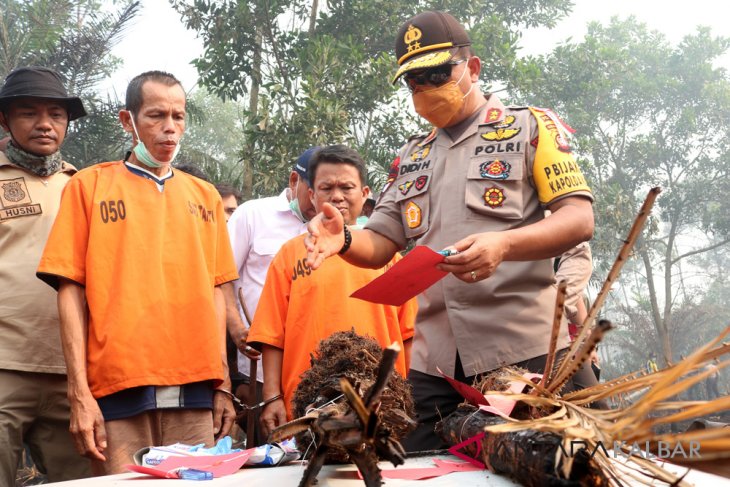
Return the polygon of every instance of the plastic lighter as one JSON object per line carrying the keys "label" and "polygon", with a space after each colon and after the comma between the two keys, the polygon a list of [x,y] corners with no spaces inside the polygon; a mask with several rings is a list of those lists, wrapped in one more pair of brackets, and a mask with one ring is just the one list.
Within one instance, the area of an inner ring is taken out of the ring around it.
{"label": "plastic lighter", "polygon": [[181,468],[177,470],[177,474],[180,479],[189,480],[211,480],[215,477],[212,472],[194,469],[188,468]]}

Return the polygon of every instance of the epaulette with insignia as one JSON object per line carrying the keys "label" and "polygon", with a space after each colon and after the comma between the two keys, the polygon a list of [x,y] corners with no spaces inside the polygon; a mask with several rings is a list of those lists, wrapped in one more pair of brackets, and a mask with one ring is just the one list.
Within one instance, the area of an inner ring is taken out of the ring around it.
{"label": "epaulette with insignia", "polygon": [[569,143],[569,134],[575,133],[575,130],[557,116],[552,110],[543,108],[529,107],[530,111],[537,121],[538,125],[543,127],[551,136],[555,142],[556,148],[562,152],[568,153],[572,150]]}
{"label": "epaulette with insignia", "polygon": [[561,127],[571,134],[575,133],[577,131],[574,129],[560,118],[552,109],[547,108],[531,107],[526,107],[534,111],[543,113],[555,123],[559,127]]}
{"label": "epaulette with insignia", "polygon": [[388,176],[386,184],[386,188],[397,178],[398,174],[399,167],[400,161],[400,156],[397,156],[391,164],[388,172]]}

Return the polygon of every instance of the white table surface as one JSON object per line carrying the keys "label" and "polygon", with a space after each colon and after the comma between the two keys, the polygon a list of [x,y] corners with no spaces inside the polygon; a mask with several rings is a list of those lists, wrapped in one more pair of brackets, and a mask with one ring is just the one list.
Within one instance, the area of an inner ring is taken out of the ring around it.
{"label": "white table surface", "polygon": [[[110,487],[114,486],[133,487],[183,487],[187,486],[204,487],[267,487],[297,486],[305,470],[301,463],[295,462],[286,466],[262,468],[247,468],[240,470],[235,474],[207,481],[197,481],[174,479],[160,479],[136,473],[130,473],[48,484],[61,487]],[[385,479],[384,483],[385,487],[449,487],[453,486],[466,487],[513,487],[518,485],[505,477],[484,471],[457,472],[426,480],[407,480]],[[318,487],[363,487],[364,483],[357,475],[355,465],[324,465],[318,476]],[[713,487],[730,486],[730,479],[695,471],[686,476],[685,480],[699,487]],[[459,461],[456,457],[448,455],[407,458],[405,465],[398,468],[416,468],[433,467],[432,458]],[[667,464],[667,468],[681,475],[686,469]],[[381,462],[380,468],[385,470],[394,468],[389,462]],[[656,481],[655,485],[666,485]]]}

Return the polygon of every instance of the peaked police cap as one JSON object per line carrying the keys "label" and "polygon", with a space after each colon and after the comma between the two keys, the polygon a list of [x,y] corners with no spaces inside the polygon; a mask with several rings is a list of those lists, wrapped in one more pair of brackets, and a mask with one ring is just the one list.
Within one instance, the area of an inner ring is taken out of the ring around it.
{"label": "peaked police cap", "polygon": [[398,60],[399,68],[392,81],[395,83],[402,75],[411,70],[432,68],[449,62],[460,47],[471,46],[471,40],[462,25],[450,14],[440,11],[426,11],[411,18],[401,26],[396,37],[395,53]]}

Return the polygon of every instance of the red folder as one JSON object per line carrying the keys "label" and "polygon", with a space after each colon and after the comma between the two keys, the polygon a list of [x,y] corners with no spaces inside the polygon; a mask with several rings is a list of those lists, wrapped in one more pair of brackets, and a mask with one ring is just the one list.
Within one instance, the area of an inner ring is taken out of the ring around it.
{"label": "red folder", "polygon": [[402,259],[382,275],[350,295],[352,297],[375,303],[399,306],[422,292],[449,273],[437,269],[436,265],[444,261],[445,257],[425,246],[417,246]]}

